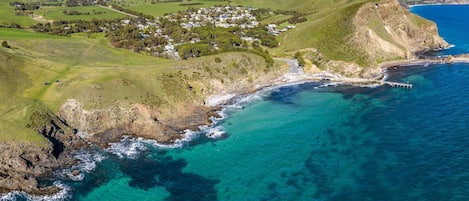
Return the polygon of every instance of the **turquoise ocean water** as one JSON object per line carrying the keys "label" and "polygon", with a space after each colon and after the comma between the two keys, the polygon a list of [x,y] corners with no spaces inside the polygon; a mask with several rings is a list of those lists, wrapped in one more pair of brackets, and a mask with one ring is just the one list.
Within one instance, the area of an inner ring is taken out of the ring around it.
{"label": "turquoise ocean water", "polygon": [[[61,180],[59,184],[68,186],[64,199],[70,200],[96,201],[115,200],[223,200],[232,201],[283,200],[394,201],[469,201],[469,107],[469,64],[454,64],[450,65],[420,66],[389,69],[389,80],[414,83],[412,90],[386,87],[367,88],[355,86],[335,86],[323,87],[317,83],[284,87],[252,96],[251,100],[239,107],[230,107],[225,111],[229,116],[218,124],[226,130],[228,137],[216,141],[200,135],[180,148],[159,148],[144,140],[126,140],[114,146],[111,151],[98,151],[92,155],[83,156],[85,162],[81,169],[89,170],[84,178],[74,178],[80,181]],[[469,52],[468,37],[463,38],[467,27],[449,23],[443,19],[457,19],[469,24],[469,6],[425,6],[412,8],[413,12],[431,18],[439,23],[441,34],[455,46],[454,50],[447,50],[447,54]],[[24,199],[23,195],[15,195],[18,200]]]}

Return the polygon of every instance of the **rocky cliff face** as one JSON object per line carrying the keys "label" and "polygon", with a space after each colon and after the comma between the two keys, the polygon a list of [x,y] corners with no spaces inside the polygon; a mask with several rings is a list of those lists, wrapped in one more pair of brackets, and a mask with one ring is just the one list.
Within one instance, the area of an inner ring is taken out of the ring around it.
{"label": "rocky cliff face", "polygon": [[27,143],[0,143],[0,150],[3,150],[0,154],[1,161],[0,166],[0,193],[6,193],[14,190],[23,191],[35,195],[47,195],[54,194],[61,190],[55,186],[48,186],[42,187],[37,178],[43,178],[52,177],[53,171],[59,168],[70,166],[76,162],[73,157],[73,153],[77,147],[86,147],[86,142],[81,140],[79,136],[74,135],[75,133],[57,117],[54,116],[47,120],[50,124],[42,126],[37,132],[49,140],[49,144],[45,144],[41,147]]}
{"label": "rocky cliff face", "polygon": [[137,103],[128,108],[117,105],[103,109],[85,110],[83,104],[74,99],[68,99],[61,107],[58,112],[57,116],[65,121],[71,127],[77,130],[80,136],[93,143],[106,147],[108,143],[118,141],[123,135],[127,135],[157,140],[162,143],[170,143],[181,137],[181,132],[186,129],[195,129],[200,125],[208,124],[208,118],[211,114],[211,108],[205,108],[201,106],[195,106],[191,108],[185,108],[186,112],[192,114],[187,116],[182,115],[175,118],[163,116],[158,109],[147,105]]}
{"label": "rocky cliff face", "polygon": [[356,46],[363,47],[363,51],[372,66],[376,66],[379,62],[391,60],[408,59],[414,58],[417,51],[434,50],[448,47],[448,43],[441,38],[438,34],[437,28],[435,24],[411,13],[406,9],[396,0],[385,0],[377,3],[368,3],[361,7],[355,16],[353,21],[356,29],[355,33],[351,40],[351,44]]}
{"label": "rocky cliff face", "polygon": [[[240,94],[252,92],[261,86],[267,85],[280,76],[288,71],[288,66],[278,67],[274,70],[267,68],[253,68],[253,66],[266,66],[262,59],[254,55],[230,53],[230,56],[223,56],[221,62],[217,62],[212,58],[205,60],[193,60],[185,66],[173,67],[177,69],[193,69],[195,73],[184,75],[185,84],[174,88],[191,87],[183,92],[194,93],[190,96],[183,96],[176,101],[168,99],[165,106],[157,107],[142,102],[125,106],[117,103],[111,107],[98,109],[85,109],[84,105],[75,99],[69,99],[61,106],[56,114],[48,116],[46,123],[37,128],[38,132],[45,136],[51,143],[41,148],[28,145],[13,145],[0,144],[0,150],[11,150],[0,153],[0,157],[4,159],[0,165],[0,193],[15,190],[21,190],[35,194],[44,194],[53,193],[59,191],[56,187],[41,188],[35,178],[49,176],[54,169],[74,164],[73,151],[79,147],[87,147],[89,142],[105,147],[108,143],[117,141],[124,135],[128,135],[153,139],[163,143],[170,143],[181,137],[184,129],[195,129],[200,125],[210,124],[208,118],[217,108],[206,107],[202,99],[211,95],[234,93]],[[397,0],[385,0],[378,3],[370,3],[363,5],[353,17],[354,33],[350,38],[349,44],[360,48],[370,66],[362,66],[350,62],[326,60],[317,49],[311,48],[306,50],[307,63],[312,66],[323,66],[327,70],[349,76],[375,77],[381,73],[381,69],[377,68],[377,64],[382,61],[398,59],[413,58],[416,51],[442,48],[448,45],[443,39],[438,36],[435,24],[413,15],[400,5]],[[210,72],[203,71],[204,66],[210,67]]]}
{"label": "rocky cliff face", "polygon": [[20,190],[36,194],[43,194],[56,193],[59,189],[52,187],[44,188],[40,189],[36,178],[37,176],[42,176],[55,167],[57,167],[59,162],[51,154],[52,150],[47,147],[42,149],[26,144],[18,144],[14,145],[1,143],[0,146],[2,162],[0,165],[0,193],[5,193],[14,190]]}
{"label": "rocky cliff face", "polygon": [[439,49],[448,47],[448,43],[438,35],[436,24],[411,13],[396,0],[384,0],[376,3],[367,3],[361,6],[355,14],[352,21],[354,31],[348,40],[347,45],[356,49],[361,58],[361,63],[328,60],[316,49],[311,48],[305,51],[305,57],[313,64],[331,72],[351,77],[358,77],[373,78],[377,77],[381,74],[381,70],[377,67],[379,63],[386,61],[397,60],[411,59],[416,57],[416,53],[422,51]]}

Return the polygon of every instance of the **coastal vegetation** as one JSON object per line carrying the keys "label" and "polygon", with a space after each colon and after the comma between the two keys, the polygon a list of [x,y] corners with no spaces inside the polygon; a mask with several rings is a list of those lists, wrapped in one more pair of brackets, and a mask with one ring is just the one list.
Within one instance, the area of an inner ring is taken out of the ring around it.
{"label": "coastal vegetation", "polygon": [[171,1],[157,0],[120,0],[113,2],[117,5],[133,11],[142,13],[156,17],[161,17],[167,14],[174,13],[187,10],[189,8],[206,8],[217,5],[227,5],[228,1],[216,0],[194,0],[190,1],[184,0]]}
{"label": "coastal vegetation", "polygon": [[108,20],[124,18],[125,15],[114,11],[97,6],[80,6],[74,7],[52,6],[48,6],[46,7],[42,7],[34,13],[37,15],[43,16],[44,19],[49,20],[61,20],[63,21],[80,20],[105,19]]}
{"label": "coastal vegetation", "polygon": [[[28,16],[17,16],[7,0],[2,0],[1,3],[7,5],[2,7],[4,25],[18,23],[20,28],[31,26],[35,31],[72,36],[63,37],[34,33],[24,30],[2,28],[0,32],[2,42],[2,63],[4,75],[15,75],[14,81],[8,76],[3,79],[2,97],[16,97],[20,99],[13,109],[6,99],[1,104],[7,114],[14,114],[14,118],[4,115],[8,119],[16,119],[22,123],[14,124],[3,122],[12,128],[22,127],[14,132],[1,132],[5,139],[25,140],[21,134],[10,133],[34,133],[34,131],[25,132],[28,117],[36,106],[44,105],[52,111],[56,111],[66,98],[76,96],[88,87],[93,87],[87,93],[98,89],[95,94],[82,95],[90,98],[82,101],[86,107],[97,108],[110,106],[117,101],[132,102],[139,102],[138,97],[146,96],[150,93],[163,100],[165,95],[160,89],[165,88],[160,79],[176,78],[171,67],[177,65],[166,59],[153,58],[146,55],[161,54],[164,46],[168,44],[167,38],[159,37],[149,37],[142,41],[142,32],[135,27],[140,22],[132,18],[128,19],[130,23],[125,26],[121,25],[122,14],[98,6],[58,7],[51,6],[39,8],[19,2],[12,2],[25,10],[34,10],[34,15],[42,15],[54,22],[42,22],[35,24],[33,19]],[[267,70],[261,68],[274,66],[272,55],[280,56],[289,54],[299,60],[302,66],[312,64],[324,69],[327,60],[336,60],[354,62],[365,67],[371,62],[360,48],[350,45],[349,40],[355,29],[351,18],[367,1],[339,1],[333,5],[328,1],[317,0],[312,3],[300,0],[293,2],[279,1],[257,2],[237,0],[229,4],[260,7],[254,14],[259,20],[280,25],[287,22],[297,23],[297,27],[276,37],[270,34],[261,26],[245,30],[236,27],[226,28],[197,27],[186,32],[178,24],[162,20],[162,26],[167,32],[163,34],[180,41],[186,38],[199,38],[198,42],[179,45],[177,49],[182,59],[188,59],[207,56],[227,52],[238,52],[253,53],[262,57],[266,65],[259,66],[261,74]],[[129,90],[128,94],[100,94],[104,87],[97,83],[103,82],[113,86],[112,81],[129,71],[137,71],[134,78],[126,78],[123,91]],[[235,79],[231,71],[216,68],[195,66],[188,69],[199,69],[190,78],[201,79],[200,75],[213,76],[223,82]],[[399,46],[383,27],[381,19],[375,15],[371,15],[366,25],[381,38]],[[155,78],[151,89],[138,93],[143,84],[137,76],[153,74]],[[411,21],[419,27],[427,27],[432,24],[421,18],[411,15]],[[180,2],[158,2],[150,4],[157,6],[174,6],[183,7],[188,5]],[[226,4],[222,1],[193,1],[198,6],[211,6],[215,3]],[[110,47],[108,39],[114,47],[124,47],[143,54],[136,54]],[[241,36],[259,38],[259,41],[250,42],[242,41]],[[252,71],[244,66],[235,74],[245,75]],[[217,55],[215,64],[224,63],[226,59]],[[80,13],[90,13],[90,15],[68,15],[64,13],[75,12]],[[306,52],[301,49],[316,48],[315,53]],[[166,92],[174,95],[183,93],[173,93],[177,88]],[[277,17],[268,13],[270,12],[286,17]],[[147,47],[159,47],[150,52]],[[252,82],[254,75],[250,75],[248,79]],[[89,19],[97,15],[101,19]],[[142,5],[141,1],[131,5]],[[198,99],[202,98],[203,94],[198,94]],[[72,17],[65,21],[64,16]],[[129,3],[126,9],[132,8]],[[185,78],[183,82],[191,82]],[[291,10],[281,10],[287,7]],[[22,84],[7,84],[17,82]]]}
{"label": "coastal vegetation", "polygon": [[[296,58],[304,69],[314,68],[348,76],[371,77],[381,73],[376,64],[383,61],[407,58],[414,51],[444,45],[438,37],[434,24],[405,12],[395,0],[337,0],[254,1],[240,0],[224,1],[212,0],[172,1],[128,0],[92,3],[88,1],[55,2],[49,5],[15,1],[0,0],[0,42],[0,103],[0,143],[21,144],[42,148],[58,159],[57,145],[62,150],[65,137],[87,129],[91,140],[105,146],[112,138],[108,136],[125,134],[161,140],[168,143],[181,136],[181,131],[209,123],[207,117],[214,109],[207,106],[205,101],[208,96],[219,94],[253,92],[260,86],[266,86],[288,70],[288,65],[272,57],[285,57]],[[27,180],[21,176],[10,174],[12,170],[0,168],[0,173],[21,180]],[[11,161],[28,164],[19,155]],[[19,185],[8,190],[24,189]],[[392,31],[404,26],[404,30]],[[0,185],[0,192],[6,191]],[[56,133],[65,134],[57,137]]]}

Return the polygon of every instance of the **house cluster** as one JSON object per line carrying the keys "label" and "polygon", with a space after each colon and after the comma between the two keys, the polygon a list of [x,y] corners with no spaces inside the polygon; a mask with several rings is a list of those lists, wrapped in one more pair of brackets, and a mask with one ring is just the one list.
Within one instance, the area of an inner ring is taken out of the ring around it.
{"label": "house cluster", "polygon": [[183,13],[175,13],[166,15],[165,18],[175,22],[179,22],[181,26],[187,29],[190,29],[194,27],[209,26],[213,26],[227,28],[231,27],[250,28],[258,27],[259,23],[255,16],[250,13],[254,8],[250,8],[227,6],[222,7],[220,6],[213,6],[209,8],[190,9]]}
{"label": "house cluster", "polygon": [[[155,36],[159,36],[165,39],[167,43],[163,48],[164,52],[168,54],[175,54],[176,52],[174,43],[174,39],[170,37],[170,36],[163,33],[163,30],[158,22],[157,23],[158,19],[155,21],[157,22],[153,21],[146,19],[145,20],[141,20],[136,23],[136,27],[142,32],[140,34],[141,38],[145,38],[150,36],[151,33]],[[121,20],[121,25],[128,25],[134,22],[128,19],[123,19],[125,20]],[[151,51],[151,47],[147,47],[146,49]],[[152,30],[150,31],[147,30]]]}
{"label": "house cluster", "polygon": [[[121,25],[135,24],[139,31],[142,39],[152,36],[158,37],[166,42],[162,43],[158,43],[162,46],[150,46],[144,47],[149,51],[157,50],[161,53],[170,57],[178,57],[177,47],[182,44],[189,43],[196,43],[200,41],[200,39],[196,37],[188,37],[190,41],[182,41],[182,37],[176,40],[169,35],[166,34],[165,27],[162,27],[161,23],[163,18],[176,24],[181,27],[189,30],[196,27],[200,27],[209,26],[226,28],[237,27],[244,29],[249,29],[259,27],[260,23],[256,19],[252,12],[254,9],[250,8],[227,6],[212,6],[214,7],[206,8],[190,9],[184,12],[173,13],[154,20],[146,19],[140,19],[137,21],[133,21],[129,19],[121,20]],[[279,30],[275,24],[270,24],[265,27],[271,35],[276,35],[289,29],[296,28],[293,26],[288,26]],[[260,38],[245,36],[240,36],[241,40],[249,42],[260,41]]]}
{"label": "house cluster", "polygon": [[268,24],[265,28],[267,29],[268,33],[275,35],[277,35],[283,32],[285,32],[290,29],[297,28],[293,25],[289,25],[284,28],[280,29],[279,30],[276,24]]}

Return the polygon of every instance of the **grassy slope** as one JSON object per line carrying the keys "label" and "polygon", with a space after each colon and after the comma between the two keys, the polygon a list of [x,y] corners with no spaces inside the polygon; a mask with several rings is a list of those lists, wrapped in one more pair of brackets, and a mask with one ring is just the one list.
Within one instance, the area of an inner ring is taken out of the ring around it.
{"label": "grassy slope", "polygon": [[[76,7],[72,7],[74,8],[59,6],[60,7],[52,6],[43,7],[34,13],[42,16],[46,19],[51,20],[73,20],[77,19],[86,20],[90,20],[94,18],[101,19],[108,19],[123,18],[127,16],[108,9],[107,9],[96,6]],[[64,10],[69,11],[73,10],[84,13],[91,13],[88,15],[65,15],[63,12]],[[100,14],[93,14],[93,10],[96,12],[103,12]]]}
{"label": "grassy slope", "polygon": [[150,1],[140,0],[125,0],[119,2],[123,2],[117,4],[130,9],[157,17],[162,16],[167,13],[174,13],[180,11],[184,11],[191,7],[196,8],[205,7],[209,7],[215,5],[227,4],[226,2],[218,0],[199,0],[185,1],[181,3],[203,3],[203,5],[180,6],[181,2],[163,3],[156,3],[152,5]]}
{"label": "grassy slope", "polygon": [[306,14],[308,21],[296,25],[297,28],[280,35],[280,51],[276,50],[271,52],[293,52],[300,49],[314,47],[320,49],[321,53],[329,59],[351,61],[355,61],[359,63],[363,62],[360,52],[357,48],[347,45],[347,42],[353,31],[351,21],[355,13],[362,4],[369,2],[373,2],[377,0],[300,0],[292,1],[270,0],[261,0],[253,2],[246,0],[234,0],[232,4],[238,4],[247,5],[255,7],[263,7],[270,8],[274,10],[278,9],[283,10],[294,10]]}
{"label": "grassy slope", "polygon": [[2,48],[0,51],[0,134],[0,140],[16,141],[20,140],[24,140],[37,143],[43,143],[44,139],[38,134],[33,134],[32,130],[25,127],[26,124],[24,120],[27,119],[31,112],[30,107],[38,105],[34,101],[26,99],[20,95],[24,89],[31,86],[32,84],[24,71],[29,62],[22,59],[13,52]]}
{"label": "grassy slope", "polygon": [[[121,89],[122,91],[103,89],[120,89],[112,81],[114,77],[134,79],[144,83],[144,78],[151,73],[158,73],[168,69],[163,64],[169,62],[166,60],[133,53],[126,50],[108,47],[105,38],[99,37],[93,39],[61,37],[29,32],[24,30],[8,29],[0,28],[0,40],[6,40],[14,49],[0,48],[0,65],[1,69],[0,80],[0,111],[1,115],[0,124],[0,139],[3,140],[40,142],[42,138],[29,129],[25,127],[29,122],[29,116],[32,112],[46,107],[54,111],[68,98],[76,98],[89,106],[104,107],[111,104],[113,100],[125,100],[120,94],[136,98],[128,98],[128,101],[137,101],[141,94],[135,94],[139,88],[138,84]],[[96,104],[88,104],[100,96],[105,97],[110,100],[102,100]],[[159,88],[155,87],[154,94],[158,93]],[[55,80],[63,81],[55,84]],[[44,85],[48,81],[52,85]]]}
{"label": "grassy slope", "polygon": [[[244,53],[228,53],[216,56],[229,63],[217,64],[213,56],[187,61],[176,62],[164,59],[134,53],[124,49],[109,48],[107,40],[101,35],[94,35],[90,38],[80,35],[75,35],[71,37],[62,37],[30,32],[23,30],[0,28],[0,40],[6,40],[14,49],[0,48],[1,64],[0,89],[0,140],[41,142],[42,138],[31,129],[25,126],[30,123],[29,116],[35,111],[46,108],[54,113],[67,98],[74,98],[85,104],[85,108],[106,108],[112,105],[118,104],[125,107],[133,103],[140,103],[155,104],[162,108],[163,112],[167,111],[168,103],[177,107],[177,102],[187,98],[202,101],[200,85],[194,85],[194,90],[190,91],[186,85],[186,81],[193,83],[204,83],[209,76],[229,80],[235,80],[247,75],[245,70],[253,70],[260,73],[264,70],[265,64],[262,58],[255,55]],[[241,58],[245,58],[259,64],[249,69],[241,69],[237,63],[228,62]],[[46,81],[52,84],[45,85]],[[209,73],[206,68],[211,68]],[[175,76],[166,76],[170,74]]]}
{"label": "grassy slope", "polygon": [[[0,40],[7,40],[11,46],[18,49],[0,49],[2,75],[0,81],[1,87],[0,112],[2,116],[0,120],[0,139],[13,140],[41,141],[41,138],[31,137],[33,132],[24,127],[28,121],[27,117],[33,111],[44,106],[54,111],[68,98],[75,98],[84,103],[89,108],[103,108],[118,103],[124,105],[139,102],[150,102],[163,99],[169,94],[185,94],[184,85],[168,86],[162,80],[169,79],[162,74],[173,74],[178,71],[192,79],[198,74],[206,76],[235,80],[244,70],[237,68],[237,64],[230,65],[226,68],[214,69],[208,74],[206,68],[214,65],[212,56],[186,62],[175,62],[134,53],[121,49],[110,48],[106,39],[101,35],[92,35],[91,39],[83,35],[75,35],[71,37],[61,37],[29,32],[24,30],[6,29],[0,29]],[[270,51],[280,55],[305,48],[316,47],[329,59],[343,60],[360,62],[359,51],[348,46],[345,42],[353,31],[350,22],[354,13],[362,4],[374,0],[298,0],[294,1],[268,0],[249,1],[245,0],[233,0],[231,4],[266,8],[296,10],[306,14],[308,21],[297,25],[296,29],[280,35],[280,47]],[[262,59],[251,55],[236,53],[218,55],[224,60],[235,57],[249,57],[262,63]],[[223,3],[220,1],[198,0],[209,5]],[[185,9],[175,4],[154,4],[153,6],[165,5],[172,6],[176,9]],[[150,14],[159,15],[163,10],[157,10]],[[256,70],[262,70],[263,66],[255,66]],[[190,66],[176,69],[172,66]],[[418,18],[414,18],[416,22],[425,22]],[[43,85],[49,81],[52,85]],[[55,83],[56,79],[62,82]]]}
{"label": "grassy slope", "polygon": [[13,23],[17,23],[21,25],[23,27],[28,27],[31,25],[36,23],[34,20],[27,16],[19,16],[15,15],[15,13],[14,8],[8,4],[13,1],[8,0],[0,0],[0,24],[8,23],[9,24],[13,22]]}

